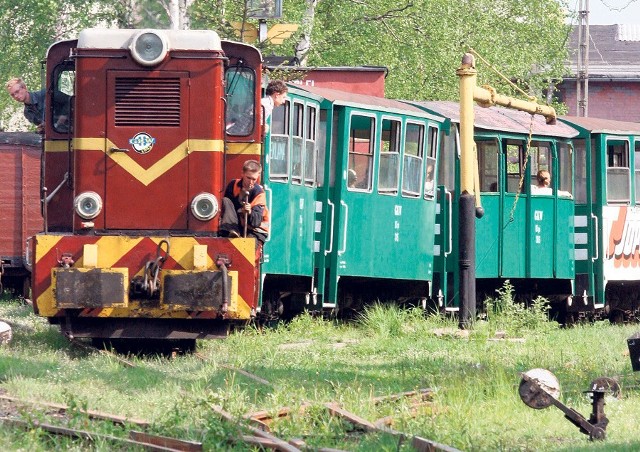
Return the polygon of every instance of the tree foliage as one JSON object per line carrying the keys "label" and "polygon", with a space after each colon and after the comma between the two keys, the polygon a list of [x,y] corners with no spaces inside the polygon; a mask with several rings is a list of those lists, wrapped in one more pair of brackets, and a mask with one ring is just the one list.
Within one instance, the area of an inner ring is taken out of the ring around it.
{"label": "tree foliage", "polygon": [[[311,44],[305,56],[309,66],[385,66],[390,69],[385,88],[389,97],[409,99],[458,99],[456,69],[460,64],[462,55],[471,48],[486,59],[495,70],[477,60],[479,83],[489,83],[502,93],[514,94],[505,79],[515,80],[522,89],[539,97],[549,85],[550,80],[560,81],[567,58],[566,43],[570,28],[565,22],[562,0],[283,0],[283,18],[268,21],[269,27],[278,22],[300,24],[300,30],[278,47],[267,42],[255,44],[267,55],[293,56],[295,47],[303,37]],[[257,27],[256,19],[247,19],[247,0],[23,0],[19,4],[11,0],[0,0],[3,14],[0,30],[1,41],[0,77],[23,76],[32,89],[41,85],[40,62],[44,59],[47,47],[55,41],[77,36],[78,30],[93,26],[119,26],[124,28],[171,27],[171,11],[189,6],[186,22],[193,28],[215,29],[225,39],[238,39],[231,22],[250,21]],[[0,101],[4,119],[15,106],[5,91]]]}

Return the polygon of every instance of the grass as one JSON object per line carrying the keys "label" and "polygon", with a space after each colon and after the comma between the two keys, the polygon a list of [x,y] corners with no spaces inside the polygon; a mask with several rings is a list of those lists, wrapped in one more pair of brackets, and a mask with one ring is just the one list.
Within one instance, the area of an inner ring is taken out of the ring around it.
{"label": "grass", "polygon": [[[150,420],[155,433],[204,442],[207,450],[252,450],[248,447],[228,442],[239,434],[239,426],[221,421],[210,406],[217,405],[236,416],[265,409],[274,413],[280,408],[309,405],[304,414],[296,413],[273,424],[274,434],[285,439],[302,438],[312,447],[332,447],[355,451],[412,449],[389,435],[355,433],[350,425],[330,415],[322,404],[333,401],[370,422],[391,415],[394,429],[469,451],[639,450],[640,391],[627,354],[626,339],[639,329],[637,325],[613,326],[603,322],[564,329],[546,320],[544,299],[529,309],[516,308],[507,286],[490,305],[488,319],[476,323],[466,336],[459,335],[455,321],[438,316],[425,317],[421,310],[403,310],[393,306],[373,305],[352,325],[303,315],[276,329],[263,331],[248,328],[221,341],[198,342],[199,355],[185,355],[170,359],[162,357],[128,357],[137,367],[126,367],[114,357],[82,349],[67,342],[55,328],[31,314],[29,308],[17,302],[0,302],[0,317],[14,326],[12,342],[0,348],[0,388],[15,397],[53,402]],[[584,393],[593,379],[602,376],[618,376],[622,385],[621,399],[607,398],[605,412],[610,421],[605,442],[595,443],[565,419],[558,409],[533,410],[520,402],[517,392],[521,372],[538,367],[549,369],[558,377],[562,387],[561,401],[589,418],[591,403]],[[0,438],[5,450],[85,450],[89,446],[47,436],[35,428],[27,432],[2,428]],[[408,400],[375,404],[372,398],[422,388],[434,390],[433,402],[419,408],[415,416]],[[264,385],[232,369],[242,369],[270,382]],[[100,424],[100,432],[117,435],[125,434],[113,426]],[[79,425],[87,425],[84,416],[78,410],[71,420]],[[94,450],[111,450],[112,445],[96,443]],[[494,340],[497,331],[506,336],[506,340]]]}

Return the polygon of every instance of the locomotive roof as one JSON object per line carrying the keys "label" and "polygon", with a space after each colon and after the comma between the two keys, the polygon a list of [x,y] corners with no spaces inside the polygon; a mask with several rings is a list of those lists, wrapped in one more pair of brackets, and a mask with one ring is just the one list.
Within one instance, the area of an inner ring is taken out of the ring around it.
{"label": "locomotive roof", "polygon": [[[501,107],[481,107],[474,104],[475,128],[523,134],[529,134],[532,118],[530,113]],[[571,138],[578,135],[578,131],[564,123],[559,122],[550,126],[541,115],[534,115],[533,122],[533,134],[562,138]],[[460,123],[460,108],[459,103],[450,101],[421,101],[412,103],[447,118],[456,123]]]}
{"label": "locomotive roof", "polygon": [[568,123],[582,128],[591,133],[605,133],[623,135],[640,135],[640,123],[588,117],[563,116],[559,119]]}
{"label": "locomotive roof", "polygon": [[170,50],[222,50],[220,38],[216,32],[209,30],[151,30],[129,29],[113,29],[96,28],[82,30],[79,35],[78,42],[78,48],[124,49],[129,49],[133,36],[144,31],[148,31],[160,34],[165,36],[168,42]]}
{"label": "locomotive roof", "polygon": [[401,114],[410,114],[414,116],[424,117],[432,119],[438,119],[438,117],[412,105],[396,100],[386,98],[355,93],[328,88],[324,88],[302,85],[289,85],[291,86],[323,98],[337,105],[353,106],[366,109],[375,110],[386,110]]}

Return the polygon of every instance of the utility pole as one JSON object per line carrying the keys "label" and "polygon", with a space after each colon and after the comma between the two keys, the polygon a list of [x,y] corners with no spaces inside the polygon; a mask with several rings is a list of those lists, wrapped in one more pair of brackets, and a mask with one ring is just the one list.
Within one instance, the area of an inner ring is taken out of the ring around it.
{"label": "utility pole", "polygon": [[577,110],[577,117],[588,117],[588,86],[589,76],[588,72],[589,62],[589,44],[590,40],[589,31],[589,0],[580,0],[578,34],[578,47],[577,70],[576,78],[577,84],[576,88]]}

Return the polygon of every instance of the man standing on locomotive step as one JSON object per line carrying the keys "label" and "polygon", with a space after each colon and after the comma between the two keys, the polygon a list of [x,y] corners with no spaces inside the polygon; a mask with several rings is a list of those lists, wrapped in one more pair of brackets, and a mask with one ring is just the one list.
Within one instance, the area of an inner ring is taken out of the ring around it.
{"label": "man standing on locomotive step", "polygon": [[262,168],[256,160],[247,160],[243,166],[242,178],[232,180],[226,187],[223,199],[222,213],[220,229],[220,235],[224,237],[252,237],[257,239],[257,244],[263,244],[268,235],[270,223],[269,214],[266,204],[266,198],[264,190],[258,183]]}

